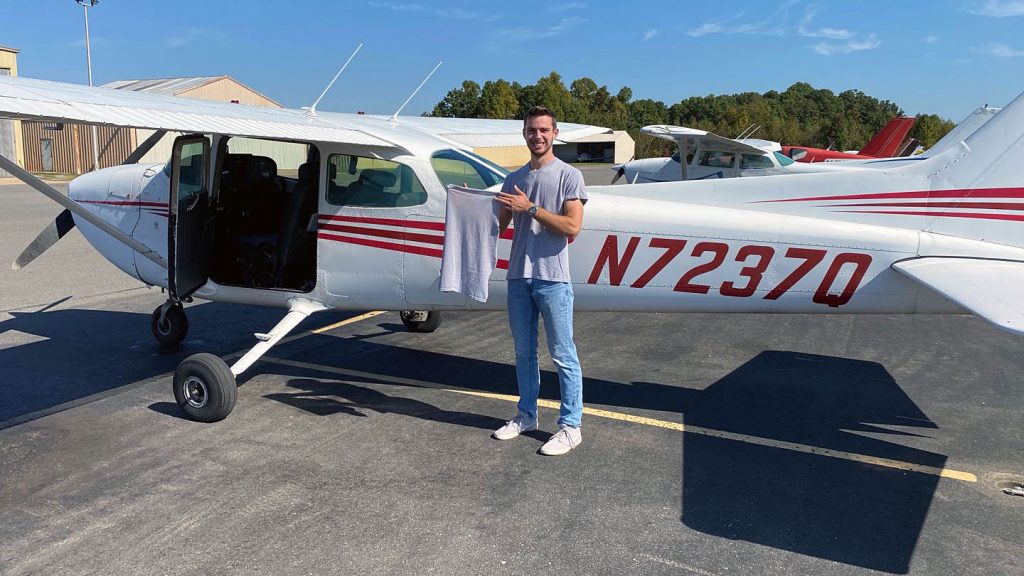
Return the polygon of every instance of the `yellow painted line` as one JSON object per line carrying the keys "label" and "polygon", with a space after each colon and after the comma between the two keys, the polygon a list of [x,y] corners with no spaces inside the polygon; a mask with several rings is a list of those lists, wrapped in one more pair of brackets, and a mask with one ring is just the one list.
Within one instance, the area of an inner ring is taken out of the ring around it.
{"label": "yellow painted line", "polygon": [[[588,407],[583,407],[583,414],[632,423],[724,439],[804,453],[841,459],[873,465],[932,475],[968,482],[978,482],[975,474],[957,470],[920,465],[892,459],[876,457],[801,444],[718,430],[697,426],[688,426],[681,423],[655,419]],[[468,395],[512,402],[518,402],[518,396],[447,388],[447,391]],[[540,407],[558,409],[560,403],[542,399],[537,401]]]}
{"label": "yellow painted line", "polygon": [[385,313],[385,311],[373,311],[354,317],[317,329],[309,331],[310,333],[319,334],[354,323],[380,315]]}

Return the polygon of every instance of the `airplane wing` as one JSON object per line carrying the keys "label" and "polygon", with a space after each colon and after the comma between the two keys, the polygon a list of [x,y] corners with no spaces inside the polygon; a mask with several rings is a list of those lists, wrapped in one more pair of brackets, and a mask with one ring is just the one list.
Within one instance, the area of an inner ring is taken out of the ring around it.
{"label": "airplane wing", "polygon": [[[477,119],[408,116],[399,118],[399,123],[410,126],[432,135],[452,140],[470,148],[518,146],[523,146],[523,120]],[[558,122],[559,136],[555,142],[562,143],[571,142],[589,136],[600,134],[612,134],[612,129],[596,126]]]}
{"label": "airplane wing", "polygon": [[641,132],[663,139],[675,142],[679,144],[685,140],[688,144],[718,150],[760,155],[764,154],[765,150],[731,139],[708,132],[691,128],[671,125],[651,125],[641,128]]}
{"label": "airplane wing", "polygon": [[1024,333],[1024,262],[979,259],[974,258],[924,257],[904,261],[893,264],[893,268],[911,278],[918,281],[1002,329],[1019,334]]}
{"label": "airplane wing", "polygon": [[301,110],[277,109],[184,98],[7,76],[0,76],[0,117],[25,120],[81,123],[194,133],[213,133],[290,140],[346,143],[404,149],[379,135],[369,133],[365,127],[337,115],[326,117],[313,117]]}

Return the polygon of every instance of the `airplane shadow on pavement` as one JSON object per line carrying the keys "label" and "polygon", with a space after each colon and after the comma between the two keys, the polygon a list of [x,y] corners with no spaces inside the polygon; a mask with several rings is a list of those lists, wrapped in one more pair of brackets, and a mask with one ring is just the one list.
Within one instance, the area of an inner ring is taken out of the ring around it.
{"label": "airplane shadow on pavement", "polygon": [[[837,562],[897,574],[906,573],[939,479],[935,476],[684,431],[681,522],[689,528],[715,536],[746,541]],[[646,382],[622,383],[585,377],[586,404],[682,413],[685,425],[754,436],[778,443],[791,443],[942,468],[947,457],[870,437],[874,435],[916,435],[913,429],[938,429],[878,363],[781,351],[765,351],[703,390]],[[509,394],[510,365],[354,339],[346,340],[344,359],[337,355],[337,342],[316,345],[308,338],[309,348],[288,356],[292,360],[330,366],[344,366],[382,379],[329,375],[306,369],[278,366],[270,370],[293,376],[289,383],[298,392],[268,394],[269,398],[321,415],[340,414],[363,416],[363,410],[400,413],[415,417],[487,429],[500,427],[499,419],[474,414],[444,411],[429,404],[379,392],[367,387],[394,386],[390,378]],[[557,375],[543,370],[541,398],[558,400]]]}
{"label": "airplane shadow on pavement", "polygon": [[[690,528],[726,538],[742,540],[838,562],[896,574],[906,573],[938,482],[937,476],[684,432],[682,522]],[[879,363],[771,350],[760,354],[703,391],[691,391],[684,417],[687,426],[697,426],[846,452],[903,461],[938,468],[944,467],[946,456],[894,444],[862,434],[907,434],[884,426],[936,428]]]}
{"label": "airplane shadow on pavement", "polygon": [[[796,553],[891,573],[906,573],[939,479],[934,476],[684,431],[681,522],[687,527],[710,535],[756,543]],[[873,435],[914,434],[903,429],[937,429],[879,363],[780,351],[764,351],[703,390],[652,382],[619,382],[586,377],[585,396],[587,404],[678,413],[686,425],[942,468],[947,457],[877,439]],[[68,309],[31,314],[19,313],[0,323],[0,333],[12,330],[35,337],[0,350],[0,388],[11,401],[0,404],[0,424],[88,396],[168,373],[187,355],[201,350],[226,355],[251,346],[250,334],[275,323],[280,311],[251,307],[204,304],[188,308],[193,331],[180,348],[164,351],[151,339],[148,314]],[[382,325],[384,333],[344,338],[317,334],[282,346],[280,353],[295,361],[359,371],[361,377],[262,363],[255,370],[289,376],[293,392],[271,394],[267,397],[316,414],[361,417],[369,411],[387,412],[484,429],[497,429],[501,420],[489,416],[444,410],[427,403],[381,391],[382,386],[394,387],[396,380],[510,394],[511,365],[406,347],[385,342],[405,337]],[[543,371],[542,398],[558,400],[557,377],[552,371]],[[168,401],[158,413],[174,413]]]}
{"label": "airplane shadow on pavement", "polygon": [[210,303],[202,303],[186,307],[191,328],[186,340],[179,346],[163,347],[156,342],[150,330],[150,314],[135,312],[66,308],[35,312],[10,312],[11,317],[0,322],[0,337],[11,331],[10,339],[24,341],[0,347],[0,391],[5,399],[0,405],[0,428],[20,422],[34,414],[44,414],[56,407],[94,395],[112,391],[174,370],[179,362],[192,353],[207,352],[223,355],[245,349],[253,344],[252,332],[267,330],[280,319],[281,311],[271,308]]}

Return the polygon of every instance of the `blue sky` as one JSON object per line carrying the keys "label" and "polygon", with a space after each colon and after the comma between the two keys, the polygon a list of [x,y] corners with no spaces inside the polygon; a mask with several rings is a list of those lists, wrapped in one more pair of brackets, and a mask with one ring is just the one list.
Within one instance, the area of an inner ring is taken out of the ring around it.
{"label": "blue sky", "polygon": [[[444,64],[404,112],[418,115],[467,78],[482,83],[499,78],[529,84],[555,69],[567,84],[584,75],[615,92],[628,85],[636,98],[652,98],[671,104],[689,96],[784,89],[798,80],[838,92],[853,88],[900,105],[907,114],[934,113],[958,121],[981,104],[1004,106],[1024,88],[1024,0],[846,1],[623,2],[555,0],[549,2],[377,0],[330,1],[208,0],[141,1],[103,0],[90,13],[94,79],[98,85],[112,80],[228,74],[288,107],[309,106],[359,42],[365,46],[320,106],[321,110],[392,113],[440,59]],[[82,7],[70,0],[4,0],[0,13],[0,45],[19,49],[20,76],[86,84]]]}

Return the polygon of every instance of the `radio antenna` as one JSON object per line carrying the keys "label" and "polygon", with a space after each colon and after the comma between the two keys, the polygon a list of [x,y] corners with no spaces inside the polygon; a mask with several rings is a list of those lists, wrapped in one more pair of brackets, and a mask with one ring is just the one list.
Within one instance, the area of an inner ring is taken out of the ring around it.
{"label": "radio antenna", "polygon": [[316,117],[316,107],[318,104],[334,84],[343,71],[344,71],[355,56],[363,46],[363,43],[360,43],[352,54],[335,75],[328,85],[312,105],[307,109],[307,115],[311,117]]}
{"label": "radio antenna", "polygon": [[436,71],[444,62],[440,60],[434,68],[405,101],[394,113],[390,118],[390,121],[397,122],[398,116],[403,109],[425,84]]}

